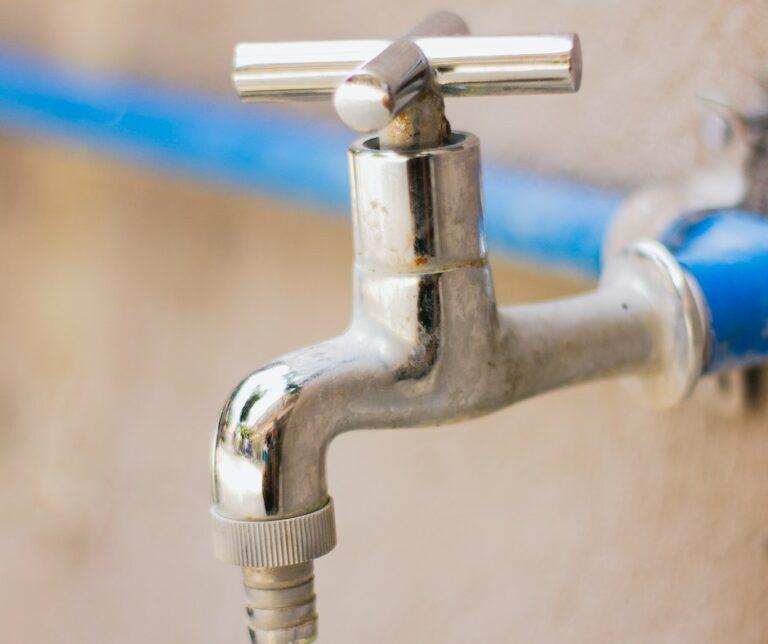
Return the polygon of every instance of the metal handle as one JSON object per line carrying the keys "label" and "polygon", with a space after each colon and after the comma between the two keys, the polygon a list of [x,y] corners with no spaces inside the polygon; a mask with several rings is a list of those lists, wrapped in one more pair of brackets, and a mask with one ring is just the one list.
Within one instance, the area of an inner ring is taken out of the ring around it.
{"label": "metal handle", "polygon": [[343,121],[355,130],[370,131],[383,128],[428,88],[443,96],[494,95],[513,93],[574,92],[579,88],[581,73],[581,54],[578,36],[574,34],[485,37],[468,37],[466,26],[457,16],[444,12],[430,17],[403,38],[395,41],[375,40],[276,43],[243,43],[236,47],[233,79],[239,95],[246,101],[271,100],[313,100],[334,98],[336,109]]}

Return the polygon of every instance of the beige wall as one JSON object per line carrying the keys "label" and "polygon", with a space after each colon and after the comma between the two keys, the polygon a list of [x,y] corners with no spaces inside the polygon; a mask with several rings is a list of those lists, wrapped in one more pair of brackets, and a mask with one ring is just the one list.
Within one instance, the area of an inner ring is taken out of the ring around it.
{"label": "beige wall", "polygon": [[[346,223],[297,213],[281,205],[115,164],[85,152],[7,139],[0,141],[0,289],[3,301],[0,388],[0,627],[7,641],[204,643],[245,641],[238,573],[212,560],[207,522],[209,437],[224,397],[241,376],[277,354],[340,331],[348,318],[350,246]],[[329,477],[338,512],[340,547],[317,564],[322,642],[374,642],[765,642],[768,638],[768,424],[764,415],[737,422],[719,420],[695,401],[663,415],[644,410],[611,381],[543,396],[479,421],[433,430],[355,433],[339,439],[330,452]],[[576,29],[583,35],[586,59],[584,92],[579,96],[456,102],[449,107],[455,125],[480,132],[489,155],[604,183],[633,185],[682,172],[694,156],[694,90],[721,86],[745,106],[756,100],[756,84],[749,82],[768,54],[768,6],[756,2],[485,2],[463,11],[478,32]],[[119,69],[225,92],[229,48],[236,38],[300,38],[391,34],[438,4],[410,1],[409,16],[362,2],[298,3],[41,2],[0,6],[0,35],[92,66]],[[553,296],[584,287],[496,261],[497,293],[502,302]]]}

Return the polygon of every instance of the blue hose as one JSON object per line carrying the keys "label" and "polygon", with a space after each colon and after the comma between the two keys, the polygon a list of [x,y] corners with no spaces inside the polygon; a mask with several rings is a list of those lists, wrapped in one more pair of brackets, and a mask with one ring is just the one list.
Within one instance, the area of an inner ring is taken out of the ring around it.
{"label": "blue hose", "polygon": [[768,217],[737,211],[722,211],[697,218],[683,219],[672,228],[664,240],[673,251],[677,259],[697,281],[709,310],[712,340],[707,372],[764,362],[768,357]]}

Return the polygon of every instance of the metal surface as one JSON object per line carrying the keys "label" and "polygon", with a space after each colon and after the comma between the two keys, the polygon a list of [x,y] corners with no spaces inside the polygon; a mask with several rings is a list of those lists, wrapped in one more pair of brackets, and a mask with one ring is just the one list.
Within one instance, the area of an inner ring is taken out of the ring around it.
{"label": "metal surface", "polygon": [[[342,432],[365,428],[390,428],[440,424],[488,413],[524,398],[568,384],[611,375],[637,373],[649,379],[690,377],[689,351],[704,353],[702,337],[684,332],[700,329],[696,324],[682,325],[670,311],[684,309],[691,301],[675,301],[682,291],[668,288],[678,277],[677,267],[660,261],[639,262],[637,253],[615,258],[616,266],[595,292],[559,301],[497,309],[483,232],[478,141],[470,134],[454,133],[450,142],[439,148],[418,151],[380,150],[376,138],[356,143],[350,151],[355,252],[353,321],[344,335],[285,356],[251,374],[234,392],[224,410],[215,439],[213,477],[215,518],[280,526],[325,506],[329,500],[325,471],[325,454],[331,440]],[[271,533],[286,535],[276,549],[296,549],[300,534],[275,528]],[[657,258],[649,251],[643,257]]]}
{"label": "metal surface", "polygon": [[342,121],[352,129],[363,132],[375,131],[386,127],[394,117],[414,101],[422,93],[427,91],[431,78],[429,63],[426,57],[416,44],[405,38],[392,43],[386,49],[353,72],[343,81],[334,94],[334,106]]}
{"label": "metal surface", "polygon": [[413,38],[417,36],[467,35],[469,29],[459,17],[445,11],[428,17],[413,29],[408,36],[392,43],[380,53],[361,65],[346,77],[334,94],[334,106],[341,120],[351,128],[363,132],[380,130],[379,141],[381,147],[397,148],[434,147],[442,144],[450,134],[450,127],[444,115],[444,103],[434,82],[430,62]]}
{"label": "metal surface", "polygon": [[[701,282],[711,310],[713,345],[706,371],[717,372],[717,377],[702,380],[699,389],[699,400],[718,414],[727,417],[738,417],[757,409],[768,400],[768,372],[765,367],[753,366],[722,371],[728,365],[743,365],[760,362],[764,347],[761,260],[765,235],[761,228],[768,225],[766,202],[768,183],[768,109],[747,113],[734,106],[710,99],[702,99],[703,114],[700,136],[700,162],[689,175],[674,183],[642,188],[626,199],[613,219],[604,242],[604,257],[617,252],[629,241],[640,236],[651,236],[681,250],[685,257],[681,258]],[[715,230],[709,230],[700,238],[696,237],[713,222]],[[733,212],[737,208],[751,209],[753,213]],[[691,246],[686,243],[685,234],[692,234]]]}
{"label": "metal surface", "polygon": [[[442,96],[487,95],[533,92],[572,92],[578,90],[581,76],[581,53],[578,37],[573,34],[470,38],[466,24],[457,16],[444,12],[429,17],[403,38],[390,43],[385,41],[347,41],[241,44],[236,48],[233,81],[243,100],[314,100],[333,97],[335,108],[342,121],[353,129],[363,132],[383,130],[401,114],[414,107],[416,116],[406,117],[407,125],[396,126],[382,141],[392,141],[390,147],[432,147],[440,144],[450,131],[443,123],[443,100],[423,100],[425,95]],[[423,135],[428,123],[436,126]]]}
{"label": "metal surface", "polygon": [[248,618],[248,630],[253,642],[272,644],[308,644],[316,639],[317,631],[317,615],[315,609],[314,579],[313,564],[310,562],[301,564],[269,569],[248,567],[243,569],[244,584],[247,598],[246,610]]}
{"label": "metal surface", "polygon": [[[545,35],[495,36],[420,37],[414,40],[435,70],[435,81],[441,93],[452,96],[504,94],[508,93],[571,92],[578,90],[581,76],[581,53],[578,38],[574,33]],[[241,43],[235,49],[233,82],[242,100],[317,100],[330,99],[340,84],[358,67],[383,52],[393,42],[385,40],[355,40],[351,41],[316,41],[265,43]]]}
{"label": "metal surface", "polygon": [[637,241],[625,248],[620,255],[620,261],[609,262],[601,278],[601,284],[604,288],[611,284],[614,289],[629,289],[631,283],[640,288],[650,302],[659,325],[654,336],[655,349],[654,368],[624,378],[625,383],[643,400],[658,408],[668,408],[678,404],[688,397],[701,376],[710,346],[710,332],[706,306],[696,282],[688,277],[684,269],[666,247],[657,241],[647,239]]}
{"label": "metal surface", "polygon": [[387,140],[390,144],[386,147],[433,147],[441,144],[450,131],[445,120],[443,102],[434,84],[430,62],[413,38],[417,36],[444,36],[468,34],[468,27],[459,17],[446,11],[429,17],[417,26],[405,37],[390,44],[383,51],[362,64],[348,75],[334,93],[334,106],[341,120],[353,129],[363,132],[382,130],[405,111],[402,119],[411,127],[395,126],[382,141]]}

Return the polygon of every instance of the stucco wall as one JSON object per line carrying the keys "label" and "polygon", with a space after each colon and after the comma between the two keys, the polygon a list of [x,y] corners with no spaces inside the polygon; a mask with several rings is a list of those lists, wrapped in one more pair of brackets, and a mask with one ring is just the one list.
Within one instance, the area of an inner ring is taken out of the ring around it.
{"label": "stucco wall", "polygon": [[[207,515],[209,437],[223,399],[239,378],[274,355],[340,331],[349,315],[351,249],[347,225],[247,197],[112,163],[86,152],[7,139],[0,141],[0,290],[3,300],[0,388],[0,625],[7,641],[208,643],[245,641],[238,573],[211,558]],[[329,476],[338,511],[339,548],[317,563],[321,633],[324,642],[764,642],[768,637],[768,423],[764,415],[737,421],[720,420],[696,400],[668,414],[645,411],[611,381],[550,394],[480,420],[440,429],[356,433],[340,438],[330,451]],[[722,91],[744,106],[754,104],[768,48],[768,6],[763,2],[485,2],[458,8],[479,33],[574,29],[582,35],[586,57],[584,90],[576,97],[531,97],[451,102],[453,124],[480,133],[488,155],[607,184],[630,186],[682,173],[695,156],[695,91]],[[374,36],[396,33],[439,4],[423,2],[396,3],[191,3],[137,1],[38,2],[0,5],[0,36],[81,63],[226,92],[231,43],[239,39]],[[496,262],[497,294],[501,302],[554,296],[586,286]]]}

